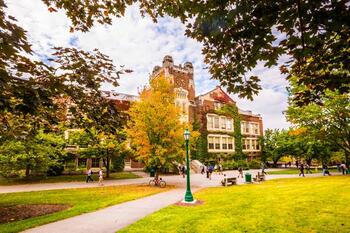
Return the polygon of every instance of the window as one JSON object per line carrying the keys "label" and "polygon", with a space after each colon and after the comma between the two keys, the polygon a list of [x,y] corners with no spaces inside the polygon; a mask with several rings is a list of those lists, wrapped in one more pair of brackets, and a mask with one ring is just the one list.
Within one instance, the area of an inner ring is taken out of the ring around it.
{"label": "window", "polygon": [[100,158],[92,158],[92,167],[100,167]]}
{"label": "window", "polygon": [[221,129],[226,129],[226,117],[220,117]]}
{"label": "window", "polygon": [[217,110],[221,108],[222,106],[223,105],[219,102],[214,102],[214,109]]}
{"label": "window", "polygon": [[254,150],[256,149],[256,140],[253,139],[249,141],[251,141],[251,149]]}
{"label": "window", "polygon": [[222,149],[227,150],[228,146],[227,144],[228,140],[228,138],[226,137],[222,137]]}
{"label": "window", "polygon": [[214,138],[211,136],[209,136],[208,139],[208,148],[210,149],[214,149]]}
{"label": "window", "polygon": [[227,130],[232,130],[233,126],[233,124],[232,119],[228,118],[226,120],[226,126]]}
{"label": "window", "polygon": [[216,116],[214,118],[214,127],[215,129],[219,129],[219,118],[220,117]]}
{"label": "window", "polygon": [[220,149],[220,137],[215,137],[215,149],[218,150]]}
{"label": "window", "polygon": [[258,125],[257,123],[251,123],[252,131],[252,133],[258,135],[259,134],[259,130]]}
{"label": "window", "polygon": [[186,99],[187,97],[187,92],[184,90],[178,90],[176,95],[178,99],[179,98],[182,99]]}
{"label": "window", "polygon": [[208,150],[221,151],[229,151],[227,150],[233,151],[234,149],[234,141],[233,137],[229,137],[228,135],[208,135]]}
{"label": "window", "polygon": [[246,123],[245,126],[244,132],[247,133],[249,133],[249,130],[250,126],[249,128],[250,124],[248,123]]}
{"label": "window", "polygon": [[243,139],[243,143],[242,148],[244,150],[249,150],[250,148],[250,140],[248,139]]}
{"label": "window", "polygon": [[228,140],[228,148],[229,150],[233,150],[233,137],[229,137]]}
{"label": "window", "polygon": [[207,128],[209,129],[213,129],[214,127],[214,117],[209,115],[208,117],[207,115]]}
{"label": "window", "polygon": [[184,115],[187,111],[186,110],[186,103],[182,103],[182,112]]}
{"label": "window", "polygon": [[241,122],[241,132],[244,133],[245,131],[246,126],[246,122]]}

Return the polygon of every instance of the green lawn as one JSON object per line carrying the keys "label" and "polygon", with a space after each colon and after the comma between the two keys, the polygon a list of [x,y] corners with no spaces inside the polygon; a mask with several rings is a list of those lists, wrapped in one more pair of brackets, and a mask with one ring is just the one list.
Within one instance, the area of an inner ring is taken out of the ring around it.
{"label": "green lawn", "polygon": [[287,233],[302,232],[318,232],[323,233],[334,232],[350,232],[350,176],[332,176],[328,177],[270,180],[261,184],[245,185],[205,189],[195,194],[195,198],[204,201],[203,205],[193,207],[171,206],[163,209],[120,231],[121,232],[165,232],[169,233],[176,232],[273,232]]}
{"label": "green lawn", "polygon": [[[37,183],[49,183],[66,182],[85,181],[86,179],[86,175],[63,175],[59,176],[52,176],[44,178],[19,179],[18,178],[6,179],[0,176],[0,185],[16,185],[20,184]],[[138,176],[132,173],[128,172],[119,172],[115,173],[110,173],[110,178],[106,178],[104,179],[110,180],[125,179],[129,179],[140,178],[140,176]],[[97,174],[93,174],[93,176],[92,176],[94,180],[98,180],[98,176]]]}
{"label": "green lawn", "polygon": [[[0,224],[0,233],[17,232],[36,226],[85,213],[109,206],[128,201],[161,192],[169,190],[169,188],[162,189],[155,187],[143,186],[129,185],[127,186],[118,186],[102,187],[78,189],[71,189],[31,192],[0,194],[0,205],[31,204],[43,203],[48,204],[67,204],[72,206],[68,209],[61,212],[57,212],[49,215],[41,216],[5,224]],[[97,228],[95,232],[99,232]]]}
{"label": "green lawn", "polygon": [[[269,174],[275,174],[273,175],[282,174],[299,174],[300,172],[300,170],[295,168],[293,169],[286,168],[286,169],[279,170],[275,171],[269,171],[269,169],[268,169],[265,171]],[[312,173],[322,173],[322,169],[318,169],[317,172],[315,169],[311,169]],[[330,173],[338,172],[337,169],[329,169]],[[305,175],[306,173],[307,175],[306,170],[306,168],[304,171]]]}

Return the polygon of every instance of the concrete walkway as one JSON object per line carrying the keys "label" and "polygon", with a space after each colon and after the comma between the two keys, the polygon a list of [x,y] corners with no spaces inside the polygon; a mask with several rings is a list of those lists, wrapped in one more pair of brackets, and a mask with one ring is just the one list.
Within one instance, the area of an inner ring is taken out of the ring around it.
{"label": "concrete walkway", "polygon": [[109,207],[98,211],[85,214],[34,228],[24,232],[39,233],[85,233],[89,232],[104,233],[113,233],[160,209],[177,202],[183,199],[185,191],[184,189],[177,189],[161,193],[151,196]]}
{"label": "concrete walkway", "polygon": [[[16,185],[0,186],[0,193],[28,192],[32,191],[51,190],[63,189],[80,188],[88,188],[99,187],[97,182],[90,183],[86,183],[83,181],[81,182],[52,183],[27,184],[23,185]],[[197,174],[191,174],[191,186],[200,188],[209,187],[220,186],[220,182],[224,176],[218,175],[214,173],[211,180],[206,179],[205,175]],[[110,180],[104,181],[105,186],[130,185],[130,184],[141,185],[147,185],[151,177],[145,177],[141,178],[120,180]],[[168,176],[162,176],[168,185],[174,185],[177,187],[185,187],[186,182],[182,176],[178,175],[170,175]],[[273,179],[284,178],[297,178],[299,177],[296,173],[291,175],[266,175],[267,180]],[[238,176],[238,171],[225,171],[226,177]],[[306,174],[305,177],[313,177],[322,176],[322,173],[316,173],[312,174]],[[261,170],[249,170],[248,172],[254,176]],[[238,184],[244,184],[244,179],[239,177]],[[279,169],[268,169],[266,172],[276,170],[281,170]],[[341,173],[332,173],[332,175],[336,175]]]}
{"label": "concrete walkway", "polygon": [[[18,185],[14,185],[0,186],[0,193],[4,193],[25,192],[35,191],[50,190],[64,189],[81,188],[87,188],[98,187],[98,182],[96,181],[88,183],[84,183],[86,182],[84,181],[80,182],[75,182],[53,183],[44,183],[32,184]],[[148,183],[150,179],[148,178],[138,178],[134,179],[112,180],[108,180],[104,181],[104,186],[115,186],[119,185],[140,184],[148,184]]]}

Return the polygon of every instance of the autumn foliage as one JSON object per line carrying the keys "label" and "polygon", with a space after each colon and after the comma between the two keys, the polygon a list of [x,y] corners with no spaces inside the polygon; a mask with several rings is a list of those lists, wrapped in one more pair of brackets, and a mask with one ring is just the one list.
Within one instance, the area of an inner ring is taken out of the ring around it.
{"label": "autumn foliage", "polygon": [[135,158],[139,161],[143,163],[148,167],[163,168],[169,168],[174,161],[182,162],[185,155],[183,133],[186,125],[180,122],[180,109],[174,105],[175,97],[172,84],[164,77],[162,76],[150,80],[150,87],[143,90],[140,94],[140,101],[134,103],[129,110],[130,120],[128,124],[127,134],[131,142],[131,146],[134,150]]}

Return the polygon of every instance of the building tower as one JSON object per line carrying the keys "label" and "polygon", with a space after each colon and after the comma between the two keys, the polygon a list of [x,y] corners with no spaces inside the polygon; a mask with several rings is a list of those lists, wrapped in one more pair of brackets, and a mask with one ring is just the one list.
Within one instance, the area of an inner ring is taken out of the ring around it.
{"label": "building tower", "polygon": [[175,99],[175,104],[181,108],[181,116],[180,120],[183,122],[188,122],[192,123],[194,121],[195,105],[195,88],[193,76],[193,66],[191,62],[185,62],[183,66],[181,65],[174,65],[173,59],[170,55],[166,55],[163,60],[162,68],[159,66],[155,66],[152,73],[151,78],[156,78],[157,76],[164,75],[164,77],[168,78],[173,85],[174,83]]}

